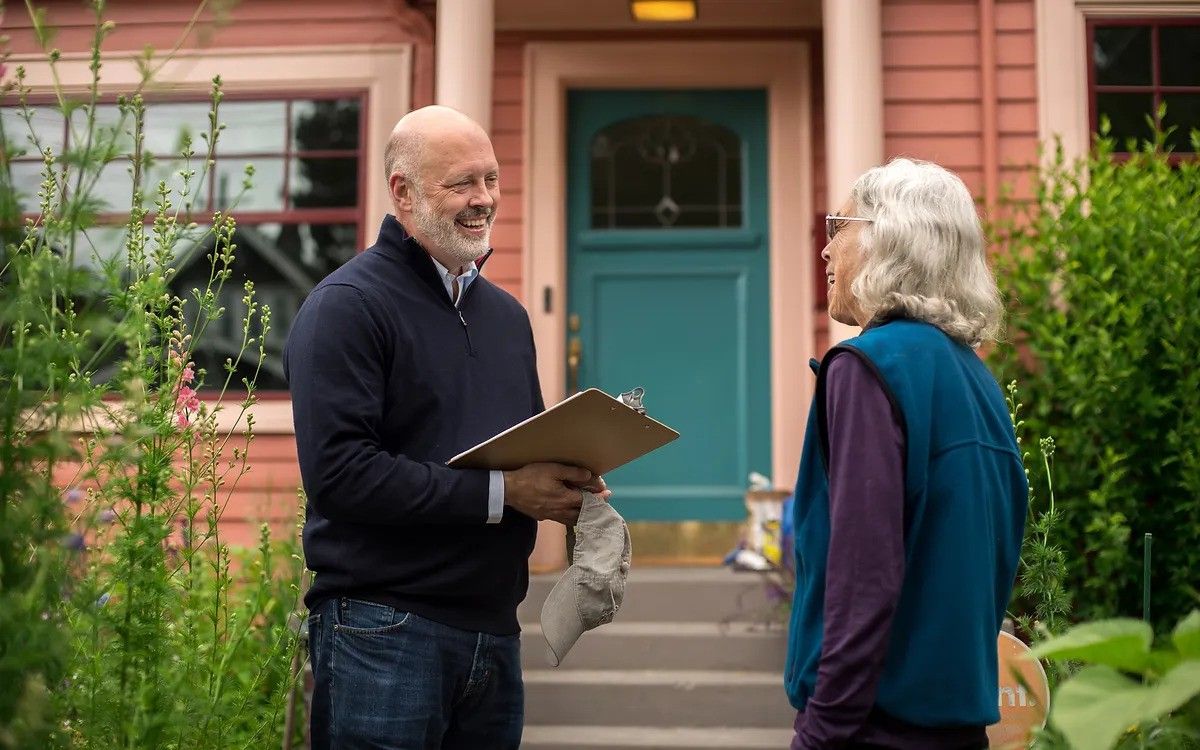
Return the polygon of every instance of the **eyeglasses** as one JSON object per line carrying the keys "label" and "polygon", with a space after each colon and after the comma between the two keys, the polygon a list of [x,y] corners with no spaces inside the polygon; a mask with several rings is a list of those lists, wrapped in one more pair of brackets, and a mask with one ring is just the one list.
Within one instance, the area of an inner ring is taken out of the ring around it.
{"label": "eyeglasses", "polygon": [[832,241],[839,228],[837,222],[873,222],[873,219],[858,217],[850,217],[835,215],[826,215],[825,220],[825,225],[827,241]]}

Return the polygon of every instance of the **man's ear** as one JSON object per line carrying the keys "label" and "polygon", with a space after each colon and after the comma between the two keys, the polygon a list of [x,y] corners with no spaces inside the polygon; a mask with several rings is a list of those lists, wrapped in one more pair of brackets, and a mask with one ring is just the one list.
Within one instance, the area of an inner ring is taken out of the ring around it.
{"label": "man's ear", "polygon": [[389,177],[389,188],[392,201],[397,210],[403,212],[411,212],[413,205],[412,188],[404,174],[396,172]]}

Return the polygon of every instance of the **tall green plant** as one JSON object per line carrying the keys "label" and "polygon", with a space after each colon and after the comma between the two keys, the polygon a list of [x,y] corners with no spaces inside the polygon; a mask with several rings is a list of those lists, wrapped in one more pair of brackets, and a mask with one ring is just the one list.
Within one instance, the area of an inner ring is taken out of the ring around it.
{"label": "tall green plant", "polygon": [[989,358],[1002,381],[1019,380],[1029,409],[1024,418],[1034,434],[1055,436],[1054,482],[1061,519],[1057,536],[1065,552],[1069,586],[1081,615],[1088,618],[1141,613],[1141,534],[1151,531],[1155,536],[1153,579],[1155,622],[1161,631],[1187,612],[1200,558],[1200,340],[1200,167],[1194,159],[1173,160],[1164,150],[1161,133],[1155,142],[1134,146],[1128,158],[1114,156],[1114,141],[1102,135],[1087,158],[1070,164],[1059,150],[1038,177],[1033,203],[1013,206],[1012,217],[996,227],[1004,251],[997,260],[997,273],[1009,307],[1009,343],[997,348]]}
{"label": "tall green plant", "polygon": [[[186,132],[181,138],[180,187],[145,183],[155,156],[146,152],[144,90],[161,64],[149,51],[142,59],[143,84],[119,97],[117,123],[99,123],[101,45],[114,26],[103,19],[104,2],[94,0],[96,23],[91,62],[92,84],[82,100],[55,89],[56,106],[71,127],[68,150],[60,154],[38,141],[21,68],[6,95],[28,127],[28,137],[0,131],[5,159],[0,170],[0,208],[7,237],[0,292],[0,361],[5,373],[0,423],[0,747],[145,748],[246,748],[280,744],[296,642],[287,618],[296,606],[300,565],[294,541],[273,545],[265,529],[258,550],[237,564],[221,534],[220,515],[248,466],[248,450],[254,435],[255,376],[234,380],[243,356],[261,366],[271,310],[255,301],[253,284],[245,281],[241,347],[218,374],[194,369],[191,353],[212,323],[226,313],[217,303],[222,286],[233,281],[236,223],[230,214],[217,212],[203,228],[192,221],[192,205],[209,176],[220,132],[221,79],[215,79],[199,155]],[[125,164],[133,179],[120,246],[105,245],[98,221],[118,196],[96,194],[103,170]],[[21,220],[19,194],[31,187],[13,183],[10,159],[29,148],[43,157],[37,215]],[[170,286],[181,255],[209,247],[208,283],[180,298]],[[59,58],[42,14],[30,8],[34,31],[54,75]],[[203,384],[216,385],[216,395],[201,401],[196,391]],[[66,485],[73,504],[65,508],[60,491]]]}
{"label": "tall green plant", "polygon": [[[1058,539],[1058,527],[1061,520],[1061,512],[1057,505],[1050,466],[1055,452],[1055,442],[1051,436],[1038,439],[1039,460],[1034,464],[1045,481],[1045,501],[1041,499],[1031,482],[1028,497],[1028,512],[1024,539],[1009,611],[1025,638],[1035,641],[1060,632],[1071,609],[1071,598],[1065,587],[1066,573],[1065,556]],[[1026,406],[1019,401],[1017,383],[1008,384],[1006,396],[1017,441],[1028,476],[1033,474],[1029,467],[1032,459],[1031,453],[1025,449],[1025,422],[1020,415]],[[1052,668],[1050,676],[1053,681],[1057,679],[1057,671]]]}

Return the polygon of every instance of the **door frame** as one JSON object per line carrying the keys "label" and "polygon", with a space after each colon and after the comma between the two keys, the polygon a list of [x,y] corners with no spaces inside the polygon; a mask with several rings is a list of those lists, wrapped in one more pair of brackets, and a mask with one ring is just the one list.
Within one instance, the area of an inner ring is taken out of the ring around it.
{"label": "door frame", "polygon": [[[536,42],[526,45],[524,61],[525,99],[524,281],[523,292],[538,349],[538,370],[547,404],[563,399],[566,385],[565,348],[566,330],[567,90],[589,88],[762,88],[767,90],[771,377],[771,433],[773,478],[779,487],[790,487],[796,472],[813,384],[807,360],[815,350],[811,246],[813,191],[811,125],[810,44],[804,41],[727,41]],[[546,289],[551,301],[549,313],[545,307]]]}

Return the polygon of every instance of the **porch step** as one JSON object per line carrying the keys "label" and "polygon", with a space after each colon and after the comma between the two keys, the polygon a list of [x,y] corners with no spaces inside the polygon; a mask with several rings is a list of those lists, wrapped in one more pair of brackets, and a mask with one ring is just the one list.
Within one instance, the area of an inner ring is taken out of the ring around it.
{"label": "porch step", "polygon": [[628,726],[675,728],[722,727],[727,728],[789,728],[795,715],[784,694],[781,674],[774,672],[721,670],[527,670],[525,674],[526,698],[526,721],[529,726],[562,725],[591,725],[608,720]]}
{"label": "porch step", "polygon": [[590,726],[531,726],[525,728],[522,746],[528,748],[558,748],[564,750],[618,750],[622,748],[640,748],[714,750],[779,750],[788,746],[792,736],[791,729],[723,728],[667,728],[628,726]]}
{"label": "porch step", "polygon": [[[689,669],[779,671],[786,655],[786,639],[783,624],[767,627],[759,624],[739,623],[722,624],[709,622],[626,622],[620,620],[584,633],[568,654],[559,670],[592,669],[638,670],[651,665],[656,669],[675,670]],[[525,669],[544,669],[552,666],[549,649],[538,622],[522,625],[522,661]],[[623,609],[618,617],[626,615]]]}
{"label": "porch step", "polygon": [[[616,618],[616,622],[702,622],[707,623],[730,622],[779,622],[778,604],[768,601],[764,579],[755,573],[735,573],[723,568],[659,568],[635,569],[630,572],[623,604]],[[539,574],[531,577],[528,595],[517,613],[521,623],[534,623],[538,621],[542,604],[550,590],[559,578],[559,574]]]}

